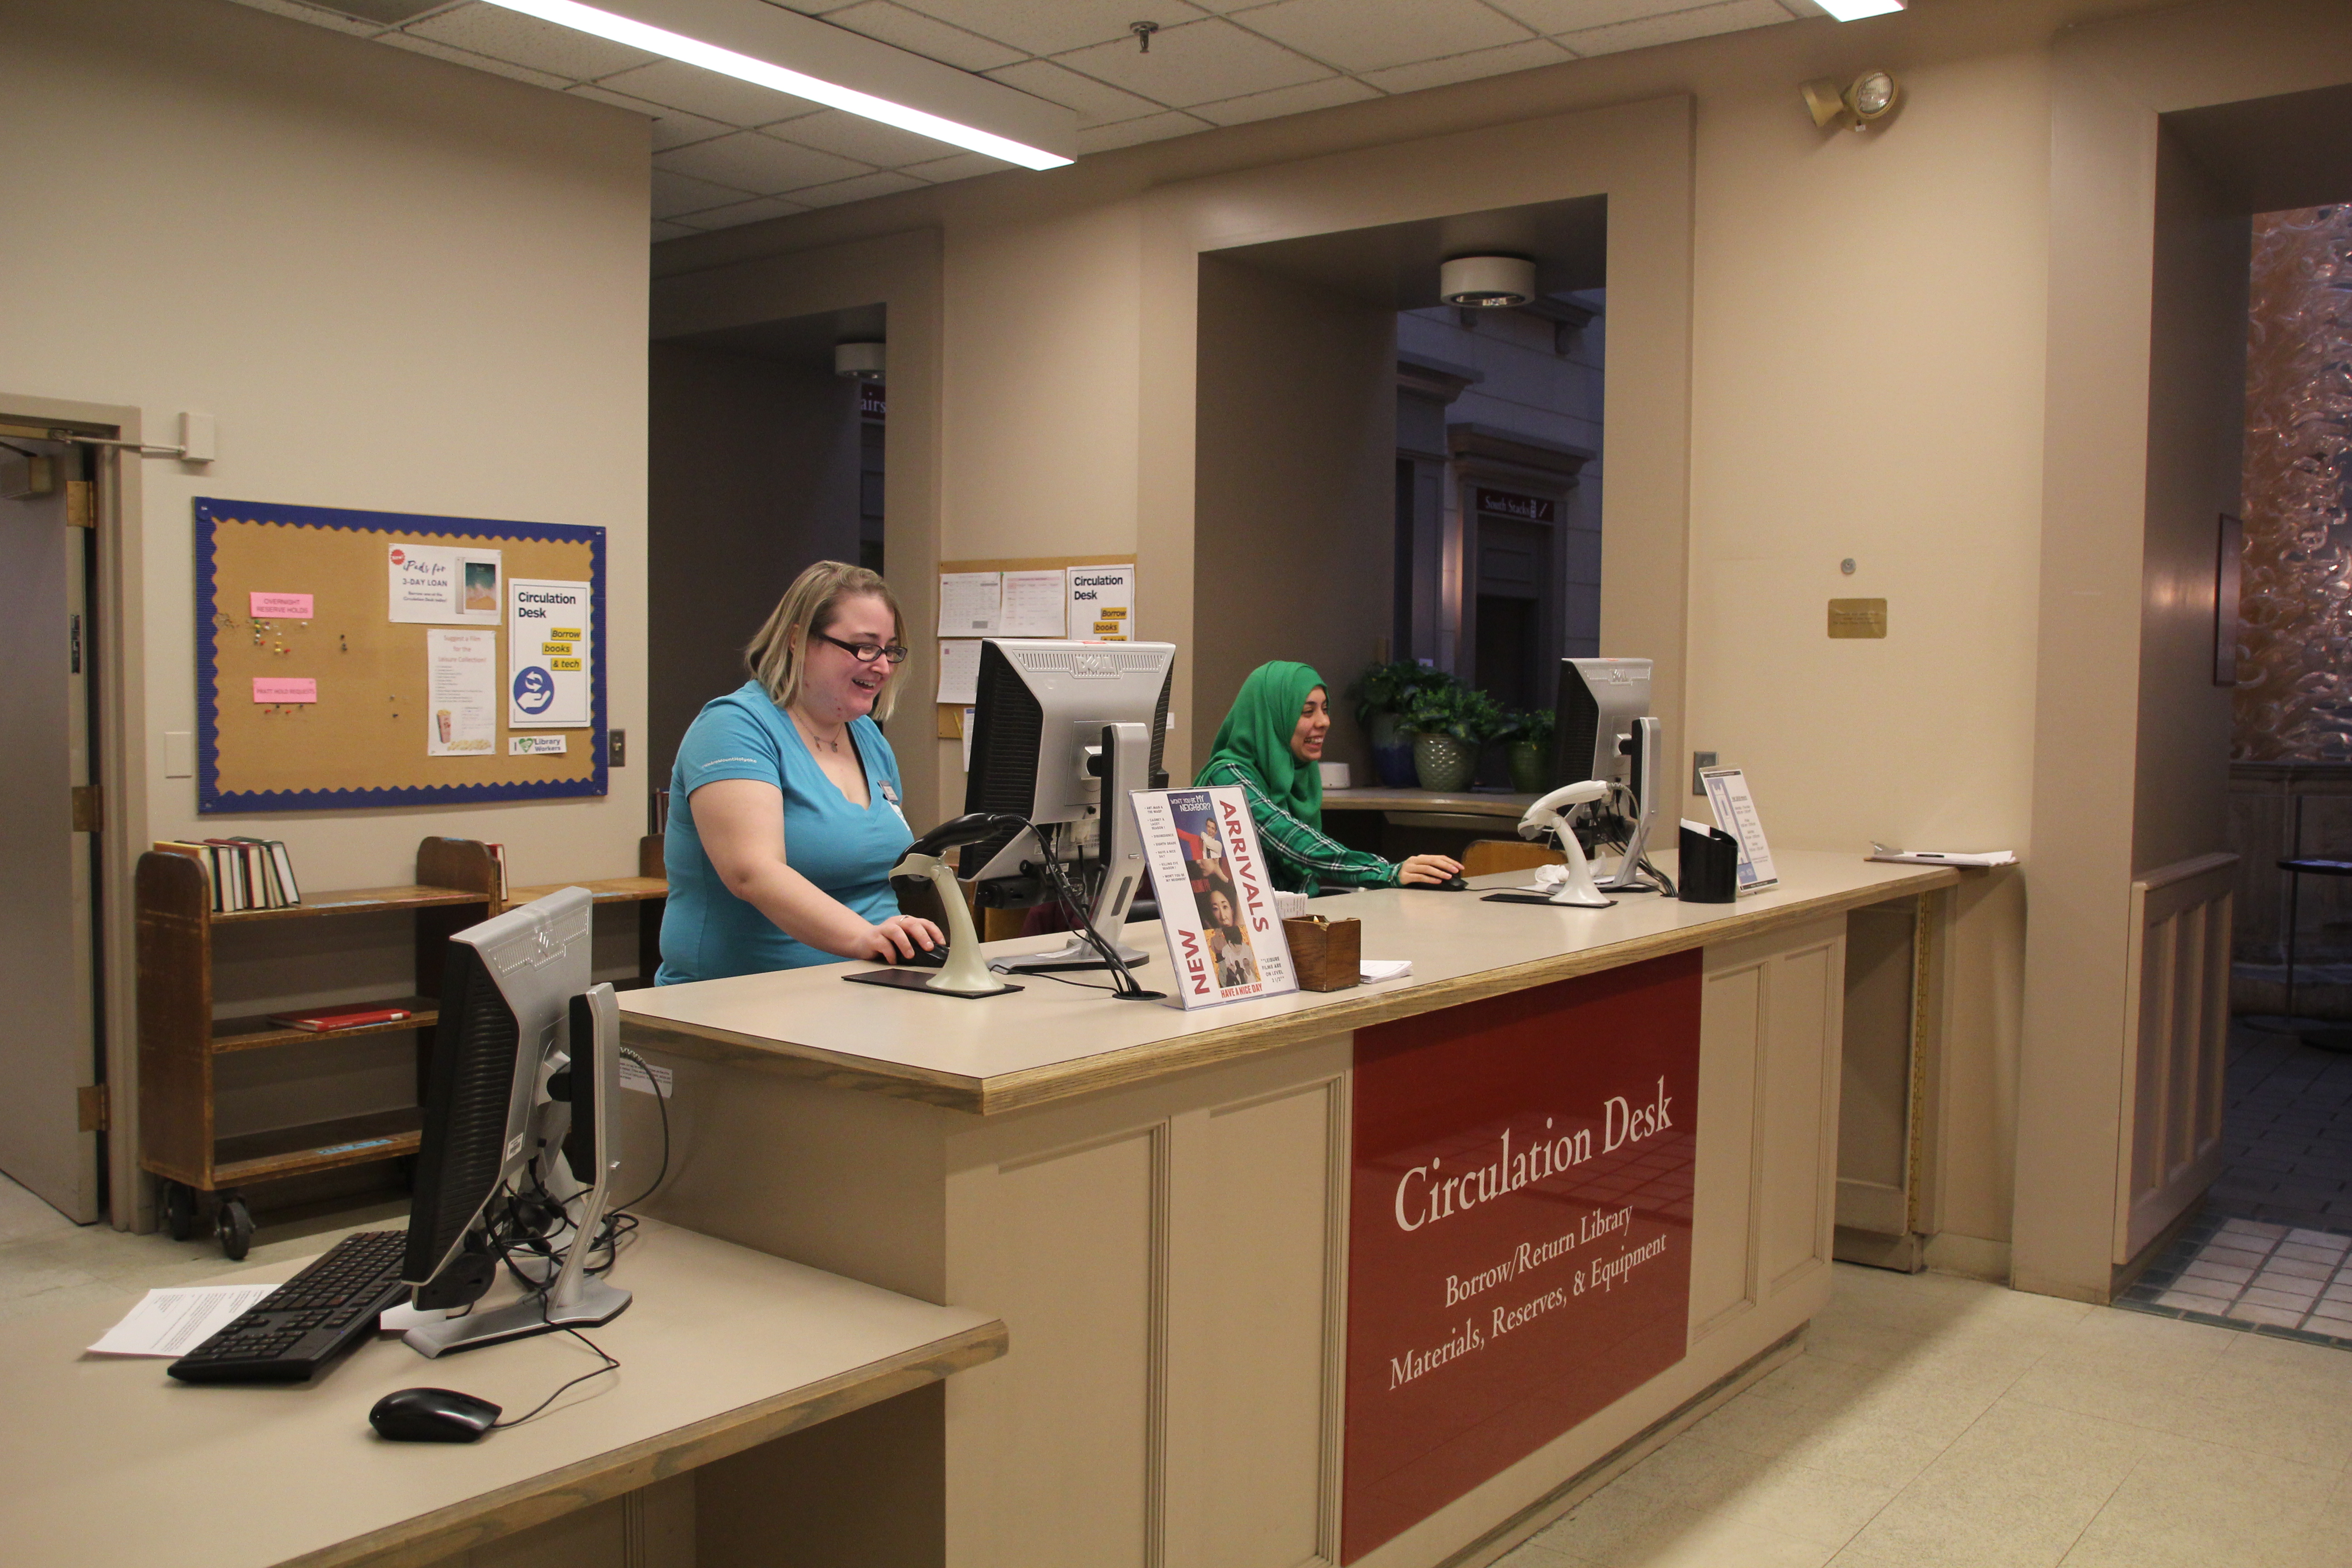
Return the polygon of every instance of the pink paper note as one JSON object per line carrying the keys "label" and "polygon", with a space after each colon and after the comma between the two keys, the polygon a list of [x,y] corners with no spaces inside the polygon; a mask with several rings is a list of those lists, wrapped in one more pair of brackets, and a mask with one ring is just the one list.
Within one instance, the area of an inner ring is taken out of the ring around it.
{"label": "pink paper note", "polygon": [[316,679],[311,678],[253,678],[253,701],[257,704],[290,704],[315,703],[318,700]]}
{"label": "pink paper note", "polygon": [[306,620],[314,618],[312,594],[303,594],[251,592],[249,595],[249,615],[256,619],[290,619]]}

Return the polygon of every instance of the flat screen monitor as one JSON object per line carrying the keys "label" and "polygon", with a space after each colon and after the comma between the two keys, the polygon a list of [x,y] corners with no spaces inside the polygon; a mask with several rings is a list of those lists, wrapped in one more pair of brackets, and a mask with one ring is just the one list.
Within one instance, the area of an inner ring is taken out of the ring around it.
{"label": "flat screen monitor", "polygon": [[1561,661],[1556,709],[1554,780],[1561,785],[1593,779],[1633,786],[1636,776],[1630,747],[1636,735],[1636,721],[1649,714],[1652,660],[1645,658],[1570,658]]}
{"label": "flat screen monitor", "polygon": [[610,985],[595,985],[591,972],[591,892],[572,885],[451,936],[443,958],[440,1018],[435,1026],[402,1276],[422,1310],[469,1307],[494,1285],[499,1258],[488,1237],[502,1192],[543,1192],[559,1211],[550,1223],[570,1249],[559,1276],[549,1267],[526,1310],[504,1310],[416,1327],[408,1342],[429,1354],[583,1321],[610,1321],[629,1294],[580,1276],[602,1219],[613,1170],[606,1129],[618,1075],[618,1014]]}

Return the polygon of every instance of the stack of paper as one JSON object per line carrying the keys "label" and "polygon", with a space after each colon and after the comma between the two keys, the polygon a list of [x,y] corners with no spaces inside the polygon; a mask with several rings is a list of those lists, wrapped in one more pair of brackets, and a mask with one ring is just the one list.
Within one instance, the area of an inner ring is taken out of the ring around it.
{"label": "stack of paper", "polygon": [[1387,961],[1365,959],[1360,961],[1360,981],[1367,984],[1411,976],[1412,963],[1408,960]]}

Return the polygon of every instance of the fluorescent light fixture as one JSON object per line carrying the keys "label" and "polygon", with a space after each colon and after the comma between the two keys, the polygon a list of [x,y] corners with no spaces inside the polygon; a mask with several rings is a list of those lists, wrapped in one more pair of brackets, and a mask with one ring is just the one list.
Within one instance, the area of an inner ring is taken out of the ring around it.
{"label": "fluorescent light fixture", "polygon": [[[488,0],[504,8],[859,116],[1034,170],[1054,169],[1075,162],[1070,157],[973,125],[624,15],[568,0]],[[866,66],[889,65],[872,57],[872,50],[902,57],[894,76],[926,66],[954,79],[965,74],[756,0],[741,0],[732,7],[705,0],[640,0],[630,8],[677,19],[724,21],[725,27],[702,29],[773,44],[777,34],[798,25],[839,36],[820,40],[806,33],[782,42],[820,43],[822,53],[838,57],[864,49]],[[1051,107],[978,77],[967,81],[1049,110]]]}
{"label": "fluorescent light fixture", "polygon": [[1906,7],[1906,0],[1815,0],[1823,10],[1842,23],[1900,11]]}

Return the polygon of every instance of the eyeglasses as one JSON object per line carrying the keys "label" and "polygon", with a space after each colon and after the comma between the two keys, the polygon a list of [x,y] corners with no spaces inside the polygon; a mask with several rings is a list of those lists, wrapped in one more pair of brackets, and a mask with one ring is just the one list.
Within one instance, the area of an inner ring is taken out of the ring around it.
{"label": "eyeglasses", "polygon": [[870,665],[878,658],[886,659],[894,666],[903,663],[908,657],[910,650],[900,645],[877,646],[850,643],[818,631],[814,635],[818,638],[847,652],[861,665]]}

